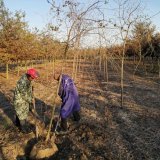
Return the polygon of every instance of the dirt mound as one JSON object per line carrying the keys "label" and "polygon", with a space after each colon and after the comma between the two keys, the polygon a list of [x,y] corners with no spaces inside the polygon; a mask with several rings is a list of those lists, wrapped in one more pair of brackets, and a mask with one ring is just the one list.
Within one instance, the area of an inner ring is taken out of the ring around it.
{"label": "dirt mound", "polygon": [[33,140],[35,136],[33,132],[32,132],[28,134],[23,135],[23,134],[17,132],[17,133],[14,138],[15,139],[11,141],[7,141],[7,143],[3,144],[1,148],[1,151],[4,159],[9,160],[11,159],[11,156],[13,160],[14,160],[18,159],[16,158],[20,156],[25,156],[26,154],[26,147],[27,149],[30,147],[28,147],[30,144],[31,139],[33,144]]}
{"label": "dirt mound", "polygon": [[58,150],[57,146],[56,145],[52,140],[48,142],[46,142],[42,139],[43,140],[38,141],[38,143],[34,145],[34,146],[30,154],[30,159],[36,160],[34,159],[40,159],[47,158],[55,154]]}
{"label": "dirt mound", "polygon": [[16,143],[12,143],[14,144],[7,144],[7,145],[2,147],[2,150],[3,158],[7,160],[11,160],[10,159],[12,156],[13,160],[16,160],[17,156],[24,156],[25,154],[24,148],[18,144]]}

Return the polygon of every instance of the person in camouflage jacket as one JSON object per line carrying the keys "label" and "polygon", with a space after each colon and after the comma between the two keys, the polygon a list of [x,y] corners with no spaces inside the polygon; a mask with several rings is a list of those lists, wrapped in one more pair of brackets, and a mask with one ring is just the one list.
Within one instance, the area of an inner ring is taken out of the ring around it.
{"label": "person in camouflage jacket", "polygon": [[34,69],[30,69],[26,72],[28,73],[23,74],[22,76],[17,83],[14,93],[14,107],[16,114],[16,126],[21,130],[25,130],[25,125],[26,121],[29,111],[29,107],[32,103],[34,99],[33,98],[33,94],[32,85],[31,81],[39,77],[39,76],[38,72]]}

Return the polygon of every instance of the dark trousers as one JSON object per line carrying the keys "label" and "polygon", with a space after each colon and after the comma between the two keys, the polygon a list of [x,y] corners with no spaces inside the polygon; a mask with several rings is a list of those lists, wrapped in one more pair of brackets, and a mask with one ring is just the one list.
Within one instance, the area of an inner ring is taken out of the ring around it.
{"label": "dark trousers", "polygon": [[[65,131],[67,131],[68,127],[67,122],[67,118],[61,118],[61,128]],[[78,122],[80,119],[81,118],[79,113],[80,112],[77,111],[73,112],[73,120]]]}
{"label": "dark trousers", "polygon": [[18,128],[19,127],[21,126],[20,121],[17,115],[16,114],[15,120],[15,124]]}
{"label": "dark trousers", "polygon": [[25,120],[20,120],[18,116],[16,114],[15,121],[15,125],[19,128],[20,128],[25,125]]}

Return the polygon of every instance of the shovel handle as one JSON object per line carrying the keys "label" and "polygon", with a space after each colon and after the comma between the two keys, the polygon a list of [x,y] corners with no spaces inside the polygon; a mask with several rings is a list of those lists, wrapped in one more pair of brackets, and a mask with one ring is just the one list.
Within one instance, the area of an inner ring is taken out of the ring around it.
{"label": "shovel handle", "polygon": [[55,128],[54,132],[56,132],[59,124],[60,119],[60,115],[59,115]]}

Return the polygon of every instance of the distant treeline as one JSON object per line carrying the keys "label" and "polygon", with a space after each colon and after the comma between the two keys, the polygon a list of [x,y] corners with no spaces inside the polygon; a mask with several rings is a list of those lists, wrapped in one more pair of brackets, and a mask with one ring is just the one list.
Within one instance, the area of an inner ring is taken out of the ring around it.
{"label": "distant treeline", "polygon": [[[18,11],[14,12],[16,13],[11,13],[4,5],[3,1],[0,1],[0,58],[1,62],[7,62],[12,61],[42,59],[44,58],[47,59],[63,58],[66,48],[66,44],[59,41],[55,39],[50,30],[40,31],[36,29],[30,31],[28,28],[28,24],[24,21],[25,17],[25,13]],[[149,57],[158,59],[160,56],[160,33],[156,32],[155,27],[149,22],[137,22],[134,27],[130,36],[130,39],[127,40],[127,44],[125,50],[125,55],[128,56],[144,57]],[[79,49],[79,53],[83,58],[87,55],[95,54],[97,55],[102,54],[109,55],[115,57],[121,57],[123,46],[115,44],[114,46],[106,48],[106,47],[97,48],[97,49],[90,47],[90,49]],[[75,52],[73,49],[69,49],[67,53],[67,57],[72,57]]]}

